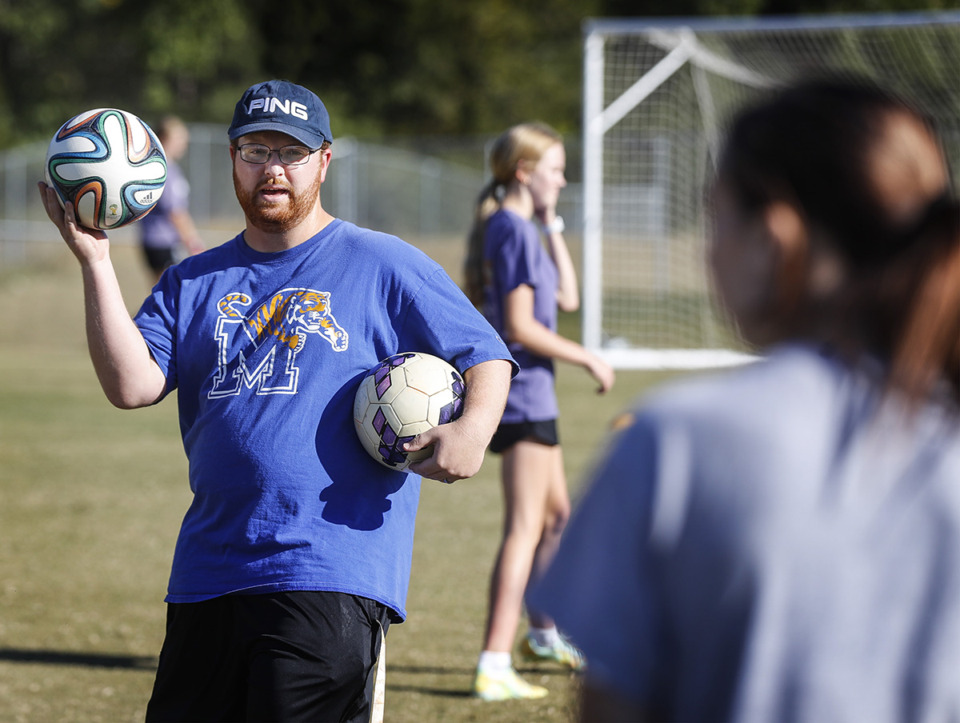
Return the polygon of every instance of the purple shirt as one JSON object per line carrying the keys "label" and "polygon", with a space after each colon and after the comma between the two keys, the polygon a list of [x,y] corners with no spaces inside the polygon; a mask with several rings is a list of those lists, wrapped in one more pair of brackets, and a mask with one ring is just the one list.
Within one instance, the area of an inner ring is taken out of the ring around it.
{"label": "purple shirt", "polygon": [[[557,327],[557,303],[558,272],[553,261],[541,242],[539,231],[534,223],[508,210],[499,210],[488,219],[485,234],[485,259],[491,271],[491,283],[485,290],[484,314],[501,336],[505,338],[505,302],[508,294],[521,285],[530,286],[534,292],[534,318],[553,332]],[[513,380],[502,422],[509,423],[555,419],[559,413],[555,391],[553,359],[529,353],[521,344],[508,343],[510,351],[521,370]]]}
{"label": "purple shirt", "polygon": [[142,243],[145,247],[159,249],[180,247],[180,234],[170,219],[171,212],[188,210],[189,192],[189,183],[177,164],[168,159],[167,166],[167,176],[161,197],[154,208],[138,222],[141,235]]}

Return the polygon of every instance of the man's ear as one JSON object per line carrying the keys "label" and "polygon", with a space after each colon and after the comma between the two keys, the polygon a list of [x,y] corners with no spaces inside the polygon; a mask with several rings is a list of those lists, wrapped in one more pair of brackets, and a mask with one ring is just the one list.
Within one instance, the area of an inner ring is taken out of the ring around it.
{"label": "man's ear", "polygon": [[328,148],[318,150],[321,157],[320,159],[321,165],[320,177],[321,183],[325,182],[327,172],[328,172],[330,164],[332,160],[332,149]]}
{"label": "man's ear", "polygon": [[807,224],[799,210],[791,203],[784,201],[774,201],[764,209],[763,218],[765,234],[773,248],[775,260],[774,279],[774,298],[780,310],[788,315],[795,311],[805,296],[808,279],[809,251],[809,241]]}

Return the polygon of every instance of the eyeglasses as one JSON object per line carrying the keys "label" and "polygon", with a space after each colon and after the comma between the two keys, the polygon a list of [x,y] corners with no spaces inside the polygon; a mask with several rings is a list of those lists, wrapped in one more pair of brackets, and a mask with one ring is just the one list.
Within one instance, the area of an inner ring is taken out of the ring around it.
{"label": "eyeglasses", "polygon": [[297,145],[284,146],[276,150],[261,144],[244,144],[238,146],[239,155],[245,162],[262,165],[268,162],[272,154],[276,153],[279,160],[283,165],[294,166],[304,164],[316,150],[310,150],[305,147]]}

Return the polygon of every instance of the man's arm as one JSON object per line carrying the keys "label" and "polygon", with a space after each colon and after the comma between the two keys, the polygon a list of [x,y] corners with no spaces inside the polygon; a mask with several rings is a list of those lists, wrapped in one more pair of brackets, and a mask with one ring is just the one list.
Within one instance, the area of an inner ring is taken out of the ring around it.
{"label": "man's arm", "polygon": [[143,338],[127,310],[109,254],[109,243],[105,233],[81,227],[77,224],[72,203],[61,209],[55,190],[40,182],[39,189],[45,210],[80,263],[83,282],[87,342],[93,365],[106,396],[111,403],[120,408],[135,408],[150,405],[162,396],[166,383],[163,373],[153,359]]}
{"label": "man's arm", "polygon": [[483,461],[486,448],[501,419],[508,395],[512,370],[512,364],[506,360],[492,360],[475,365],[464,372],[466,388],[463,414],[456,421],[436,427],[417,436],[414,441],[405,445],[405,451],[415,451],[433,444],[434,448],[432,456],[409,466],[410,471],[425,477],[450,482],[470,477],[478,472]]}
{"label": "man's arm", "polygon": [[169,213],[169,219],[177,231],[183,245],[191,255],[200,253],[204,250],[204,246],[191,216],[186,210],[174,210]]}

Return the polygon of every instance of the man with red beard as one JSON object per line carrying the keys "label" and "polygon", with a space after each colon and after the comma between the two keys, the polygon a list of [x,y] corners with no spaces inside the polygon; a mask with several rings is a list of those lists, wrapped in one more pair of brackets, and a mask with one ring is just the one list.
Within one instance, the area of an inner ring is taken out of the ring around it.
{"label": "man with red beard", "polygon": [[[449,482],[475,475],[502,413],[515,364],[503,342],[438,264],[396,237],[364,229],[330,215],[321,205],[321,188],[332,161],[330,119],[321,100],[308,89],[282,80],[250,86],[238,103],[229,132],[235,190],[246,219],[245,229],[232,240],[169,268],[131,321],[110,260],[107,234],[78,226],[72,205],[61,210],[54,191],[40,183],[44,206],[82,266],[90,354],[105,394],[119,408],[153,405],[176,388],[193,501],[185,516],[175,550],[168,592],[167,629],[147,720],[369,720],[374,711],[374,670],[388,625],[403,621],[421,476]],[[404,351],[424,351],[452,362],[468,383],[464,411],[460,419],[420,435],[407,449],[433,448],[431,456],[401,472],[381,467],[365,453],[353,429],[352,402],[360,380],[380,359]]]}

